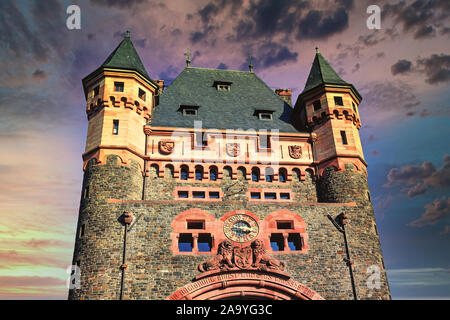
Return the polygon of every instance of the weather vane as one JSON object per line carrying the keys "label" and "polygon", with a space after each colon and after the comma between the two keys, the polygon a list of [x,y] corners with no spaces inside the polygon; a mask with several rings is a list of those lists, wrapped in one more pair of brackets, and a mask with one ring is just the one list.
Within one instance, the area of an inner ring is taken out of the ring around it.
{"label": "weather vane", "polygon": [[190,67],[191,59],[191,54],[189,46],[187,49],[187,52],[183,54],[186,56],[186,61],[187,67]]}
{"label": "weather vane", "polygon": [[252,56],[250,54],[248,56],[249,70],[250,72],[254,72],[253,71]]}

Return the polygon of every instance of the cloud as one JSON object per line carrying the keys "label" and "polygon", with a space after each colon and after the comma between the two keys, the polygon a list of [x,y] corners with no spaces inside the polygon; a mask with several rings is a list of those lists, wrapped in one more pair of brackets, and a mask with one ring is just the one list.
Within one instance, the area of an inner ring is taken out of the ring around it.
{"label": "cloud", "polygon": [[34,249],[39,248],[41,249],[47,247],[66,247],[64,246],[71,247],[72,245],[73,244],[69,244],[63,241],[58,240],[46,239],[36,239],[32,238],[31,240],[24,242],[24,246],[27,247],[36,248]]}
{"label": "cloud", "polygon": [[412,71],[412,62],[411,62],[407,60],[403,59],[401,60],[400,60],[393,65],[391,67],[391,73],[394,75],[407,73]]}
{"label": "cloud", "polygon": [[447,268],[433,267],[435,268],[422,268],[400,269],[388,269],[386,270],[390,284],[397,287],[402,286],[410,287],[413,286],[445,286],[450,285],[450,270]]}
{"label": "cloud", "polygon": [[383,6],[382,15],[384,17],[393,17],[396,23],[403,25],[403,30],[407,32],[411,31],[415,33],[414,37],[418,39],[431,36],[434,36],[434,31],[432,25],[438,26],[449,17],[450,7],[450,3],[445,0],[417,0],[412,2],[407,3],[404,1],[400,1],[396,3],[388,3]]}
{"label": "cloud", "polygon": [[329,15],[325,15],[323,11],[315,10],[309,11],[307,15],[298,23],[299,27],[297,37],[298,40],[306,38],[313,39],[321,39],[326,38],[334,34],[339,33],[343,31],[348,28],[348,23],[349,19],[348,17],[347,10],[343,7],[341,7]]}
{"label": "cloud", "polygon": [[450,187],[450,155],[445,155],[443,159],[444,163],[442,168],[438,169],[430,162],[423,162],[421,166],[413,165],[402,166],[400,169],[396,168],[391,169],[387,176],[388,183],[384,186],[388,187],[396,185],[405,185],[409,187],[403,189],[403,191],[407,191],[407,195],[411,198],[425,193],[429,187],[441,188],[446,188]]}
{"label": "cloud", "polygon": [[434,54],[427,58],[422,58],[417,60],[417,66],[423,68],[422,72],[425,73],[427,77],[425,81],[430,84],[437,84],[437,83],[450,81],[450,55],[443,54],[437,55],[439,54]]}
{"label": "cloud", "polygon": [[426,193],[427,189],[427,187],[422,183],[417,183],[417,184],[409,189],[407,189],[407,194],[408,198],[412,198],[419,195]]}
{"label": "cloud", "polygon": [[408,224],[409,226],[420,227],[432,224],[436,224],[440,220],[446,217],[450,216],[450,198],[443,197],[442,199],[437,199],[430,203],[425,206],[425,211],[420,218]]}
{"label": "cloud", "polygon": [[98,6],[107,7],[109,8],[114,7],[120,9],[127,9],[147,2],[147,0],[91,0],[91,3]]}
{"label": "cloud", "polygon": [[40,69],[37,69],[33,72],[32,77],[32,78],[38,80],[42,80],[46,79],[49,75],[48,73]]}
{"label": "cloud", "polygon": [[428,37],[434,37],[436,34],[436,32],[432,25],[427,25],[429,26],[423,26],[417,30],[414,36],[415,39],[427,38]]}

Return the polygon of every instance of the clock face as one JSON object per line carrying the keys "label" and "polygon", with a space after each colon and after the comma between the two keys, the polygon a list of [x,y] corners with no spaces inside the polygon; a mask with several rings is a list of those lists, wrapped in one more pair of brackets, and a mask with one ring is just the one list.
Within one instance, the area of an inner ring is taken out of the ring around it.
{"label": "clock face", "polygon": [[239,243],[248,242],[254,240],[257,236],[259,231],[259,227],[256,221],[251,217],[247,215],[243,214],[235,214],[235,215],[228,217],[224,222],[223,230],[225,235],[231,240],[235,242],[241,242]]}

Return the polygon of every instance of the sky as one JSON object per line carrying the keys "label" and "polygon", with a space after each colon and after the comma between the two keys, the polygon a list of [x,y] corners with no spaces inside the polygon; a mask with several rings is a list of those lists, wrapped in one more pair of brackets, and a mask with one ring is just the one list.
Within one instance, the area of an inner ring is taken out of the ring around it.
{"label": "sky", "polygon": [[[67,299],[67,267],[71,264],[82,181],[82,162],[87,130],[85,103],[81,79],[100,66],[123,38],[126,30],[130,30],[132,40],[148,72],[153,79],[164,79],[168,85],[186,66],[184,54],[189,46],[192,53],[192,66],[247,71],[247,55],[252,54],[255,73],[271,87],[292,89],[294,102],[303,89],[315,54],[316,46],[342,78],[356,87],[364,98],[359,108],[362,124],[360,134],[368,167],[369,182],[391,291],[393,299],[450,299],[450,89],[450,2],[446,0],[400,1],[353,0],[287,1],[250,0],[186,1],[167,0],[163,2],[150,0],[20,1],[1,0],[0,6],[0,166],[0,299]],[[81,29],[69,30],[66,25],[68,5],[79,5],[81,17]],[[368,5],[377,5],[381,10],[380,29],[368,29]]]}

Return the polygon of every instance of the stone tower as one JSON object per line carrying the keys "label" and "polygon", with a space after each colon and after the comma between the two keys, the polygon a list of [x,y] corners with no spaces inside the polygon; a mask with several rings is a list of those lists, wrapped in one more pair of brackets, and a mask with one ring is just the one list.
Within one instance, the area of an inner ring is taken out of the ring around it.
{"label": "stone tower", "polygon": [[83,80],[89,124],[84,163],[84,180],[73,262],[81,271],[81,287],[69,291],[69,299],[389,299],[390,295],[368,186],[366,166],[359,136],[360,122],[357,109],[362,98],[355,88],[341,79],[319,52],[317,52],[307,82],[294,107],[290,106],[292,91],[284,89],[271,90],[253,71],[239,71],[198,68],[188,65],[163,92],[161,82],[150,79],[128,35],[100,67]]}

